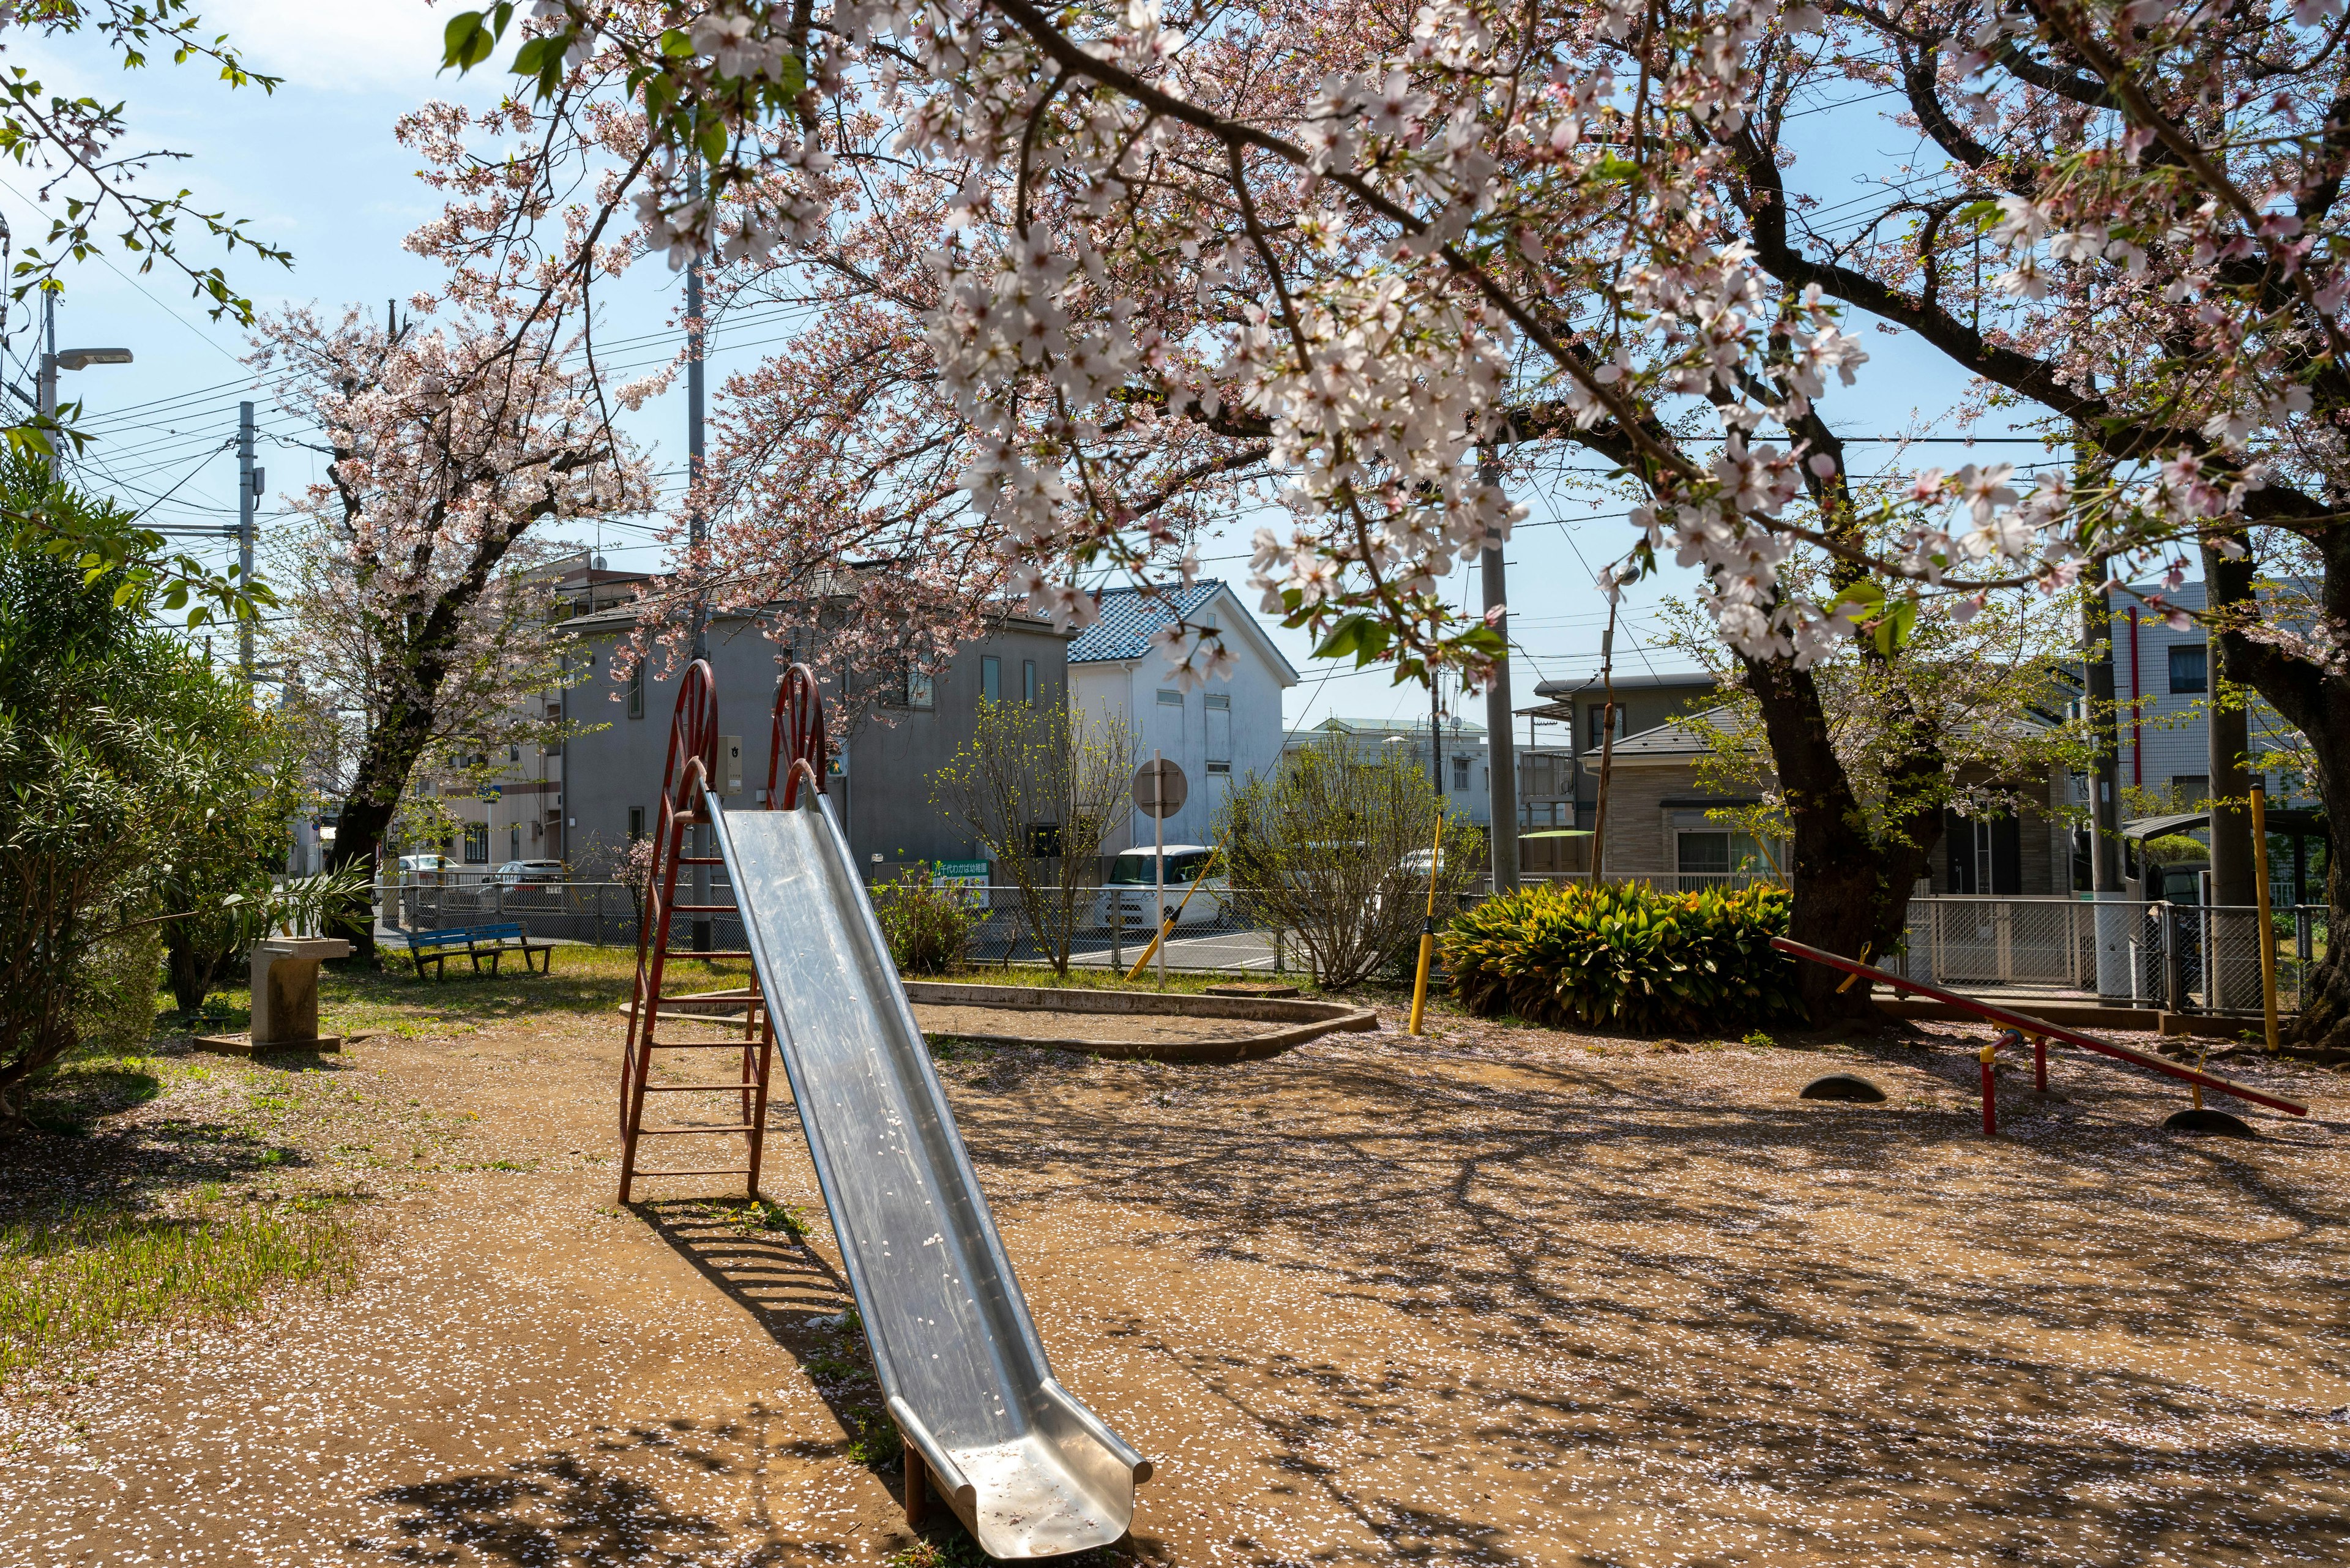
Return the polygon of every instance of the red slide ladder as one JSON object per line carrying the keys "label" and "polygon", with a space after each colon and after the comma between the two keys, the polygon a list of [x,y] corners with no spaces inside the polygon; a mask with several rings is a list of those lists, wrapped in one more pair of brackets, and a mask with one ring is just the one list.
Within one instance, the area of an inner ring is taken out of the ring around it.
{"label": "red slide ladder", "polygon": [[[689,855],[688,830],[705,822],[712,803],[704,793],[716,770],[718,719],[714,677],[706,660],[696,660],[687,669],[674,711],[661,787],[653,864],[644,896],[629,1027],[620,1078],[619,1115],[623,1147],[617,1201],[627,1206],[638,1179],[742,1175],[747,1199],[758,1198],[768,1096],[775,1055],[774,1029],[755,970],[740,991],[677,994],[664,991],[676,919],[740,915],[737,904],[679,902],[677,883],[681,867],[722,867],[721,857]],[[827,758],[822,700],[808,667],[794,664],[780,683],[773,711],[766,807],[794,806],[804,775],[822,789]],[[737,1136],[743,1139],[744,1165],[639,1168],[639,1139],[650,1137],[697,1139]],[[728,1092],[737,1096],[740,1120],[729,1123],[681,1122],[646,1127],[645,1111],[649,1095]],[[652,1081],[657,1052],[731,1052],[737,1057],[735,1078],[679,1083]],[[734,1022],[664,1010],[664,1005],[735,1004],[742,1004],[739,1037],[716,1037]],[[749,960],[748,950],[684,950],[681,956],[695,960]],[[664,1024],[699,1024],[687,1037],[666,1037]]]}

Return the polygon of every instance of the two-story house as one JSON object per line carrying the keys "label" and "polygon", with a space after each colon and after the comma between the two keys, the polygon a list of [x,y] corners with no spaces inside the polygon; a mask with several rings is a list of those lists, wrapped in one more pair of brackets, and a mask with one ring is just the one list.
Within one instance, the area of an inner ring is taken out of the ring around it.
{"label": "two-story house", "polygon": [[[1022,610],[992,615],[982,636],[961,646],[944,670],[859,679],[854,701],[844,704],[828,686],[834,763],[827,791],[860,865],[887,866],[910,860],[953,861],[986,858],[966,826],[934,802],[934,774],[973,738],[981,699],[1059,704],[1068,700],[1068,634]],[[634,628],[636,611],[624,605],[572,618],[561,629],[576,643],[575,682],[564,694],[574,722],[601,726],[574,738],[566,748],[563,822],[577,852],[591,845],[608,854],[653,830],[679,672],[642,665],[622,679],[612,675],[615,649]],[[770,762],[773,701],[786,660],[765,632],[770,616],[725,613],[712,617],[708,636],[723,737],[740,743],[740,775],[721,782],[733,806],[763,805]]]}
{"label": "two-story house", "polygon": [[[1067,647],[1072,710],[1087,722],[1129,727],[1145,760],[1155,751],[1182,767],[1190,788],[1184,807],[1165,820],[1168,843],[1211,843],[1215,818],[1235,781],[1274,768],[1283,746],[1282,693],[1298,681],[1297,672],[1225,582],[1205,578],[1189,587],[1170,584],[1153,596],[1133,587],[1107,589],[1100,597],[1100,618]],[[1173,680],[1167,657],[1148,639],[1179,615],[1189,624],[1215,628],[1236,664],[1229,680],[1211,680],[1203,689],[1185,691]],[[1138,815],[1129,817],[1122,836],[1103,846],[1105,854],[1152,840],[1153,822]]]}

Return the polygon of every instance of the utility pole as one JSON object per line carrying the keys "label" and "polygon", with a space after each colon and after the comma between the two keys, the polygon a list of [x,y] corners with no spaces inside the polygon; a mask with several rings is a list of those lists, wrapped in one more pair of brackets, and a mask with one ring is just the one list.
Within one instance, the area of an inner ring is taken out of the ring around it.
{"label": "utility pole", "polygon": [[[238,497],[238,581],[240,589],[248,588],[254,572],[256,498],[262,480],[261,471],[255,467],[255,403],[240,401],[237,448],[239,472]],[[250,616],[241,615],[238,621],[240,675],[251,691],[255,680],[255,652],[253,622]]]}
{"label": "utility pole", "polygon": [[1430,697],[1431,782],[1440,802],[1445,792],[1442,774],[1441,707],[1440,680],[1441,677],[1437,667],[1431,664],[1429,669]]}
{"label": "utility pole", "polygon": [[1605,700],[1603,713],[1601,758],[1589,861],[1589,882],[1595,888],[1601,883],[1612,767],[1612,746],[1616,722],[1616,707],[1612,677],[1612,649],[1618,601],[1611,598],[1608,622],[1602,636],[1602,679]]}
{"label": "utility pole", "polygon": [[2094,903],[2116,905],[2113,910],[2098,909],[2095,917],[2097,956],[2097,987],[2101,997],[2126,998],[2133,994],[2125,911],[2118,907],[2124,898],[2118,770],[2118,743],[2110,604],[2103,587],[2111,571],[2107,556],[2094,557],[2091,569],[2095,587],[2084,602],[2084,636],[2086,664],[2085,692],[2095,744],[2092,791],[2091,889]]}
{"label": "utility pole", "polygon": [[1489,785],[1492,885],[1496,894],[1516,891],[1520,884],[1520,869],[1516,776],[1506,617],[1497,614],[1506,604],[1505,565],[1502,548],[1493,545],[1483,552],[1481,564],[1483,606],[1492,624],[1503,639],[1503,653],[1494,663],[1486,695],[1489,745]]}
{"label": "utility pole", "polygon": [[[706,519],[702,512],[699,493],[704,469],[704,419],[705,393],[701,255],[697,254],[686,270],[686,310],[689,338],[687,360],[689,487],[689,540],[694,561],[706,539]],[[698,659],[708,658],[708,603],[706,594],[698,587],[692,611],[692,657]],[[699,164],[689,164],[689,194],[698,202],[702,189]]]}
{"label": "utility pole", "polygon": [[[43,302],[42,349],[37,379],[37,402],[39,414],[54,421],[57,404],[57,374],[55,295],[45,290],[42,296]],[[57,472],[57,454],[53,443],[47,462],[47,478],[54,484]],[[55,436],[52,431],[49,437],[54,444]]]}
{"label": "utility pole", "polygon": [[[685,289],[688,342],[689,570],[698,569],[707,530],[699,493],[704,464],[704,349],[702,331],[702,255],[698,251],[687,265]],[[694,867],[694,902],[707,907],[713,902],[709,858],[712,857],[713,837],[706,809],[697,803],[696,815],[704,819],[692,829],[693,856],[706,863]],[[697,661],[709,658],[707,594],[698,582],[691,611],[691,655]],[[691,924],[691,948],[707,951],[713,947],[712,919],[702,915]],[[689,195],[698,202],[702,190],[700,166],[689,153]],[[713,794],[718,780],[706,781]]]}

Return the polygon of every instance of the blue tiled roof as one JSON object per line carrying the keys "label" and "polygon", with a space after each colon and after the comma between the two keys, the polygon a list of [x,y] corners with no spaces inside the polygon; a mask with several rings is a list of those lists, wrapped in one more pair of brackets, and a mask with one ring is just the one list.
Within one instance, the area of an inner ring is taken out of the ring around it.
{"label": "blue tiled roof", "polygon": [[1188,588],[1170,587],[1157,598],[1146,599],[1138,588],[1119,588],[1105,591],[1100,597],[1100,618],[1069,644],[1067,659],[1070,663],[1133,659],[1148,652],[1150,635],[1173,618],[1172,611],[1188,618],[1202,608],[1225,587],[1222,580],[1201,579]]}

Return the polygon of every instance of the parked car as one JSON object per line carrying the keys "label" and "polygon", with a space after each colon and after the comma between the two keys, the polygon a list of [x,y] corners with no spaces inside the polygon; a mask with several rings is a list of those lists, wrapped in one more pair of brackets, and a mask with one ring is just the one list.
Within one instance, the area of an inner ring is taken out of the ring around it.
{"label": "parked car", "polygon": [[1109,926],[1122,918],[1127,928],[1152,928],[1167,918],[1174,917],[1195,882],[1200,889],[1180,910],[1180,926],[1214,924],[1224,918],[1229,884],[1221,868],[1202,878],[1212,856],[1209,846],[1191,845],[1166,846],[1166,899],[1163,915],[1154,919],[1151,912],[1158,874],[1157,853],[1152,847],[1133,848],[1116,857],[1097,904],[1096,923]]}
{"label": "parked car", "polygon": [[459,863],[449,857],[436,854],[418,854],[400,857],[398,863],[399,879],[403,884],[436,885],[455,880],[460,871]]}
{"label": "parked car", "polygon": [[504,863],[495,869],[492,878],[498,886],[508,887],[564,883],[570,879],[570,869],[567,863],[555,860],[515,860]]}

